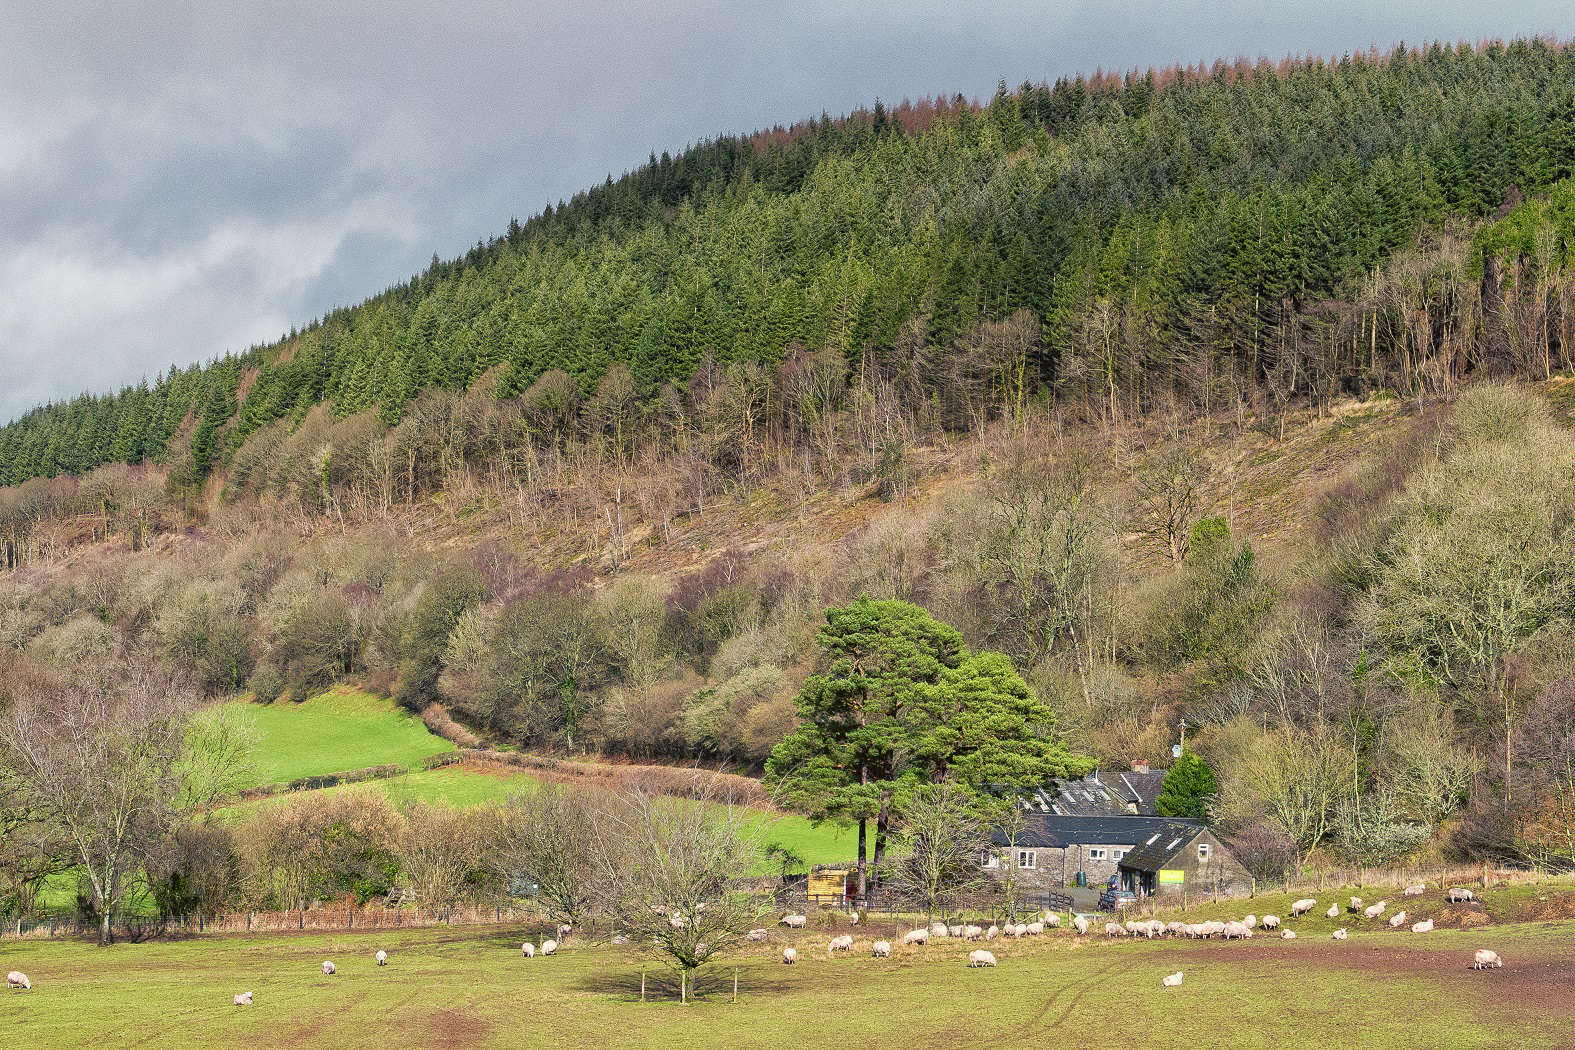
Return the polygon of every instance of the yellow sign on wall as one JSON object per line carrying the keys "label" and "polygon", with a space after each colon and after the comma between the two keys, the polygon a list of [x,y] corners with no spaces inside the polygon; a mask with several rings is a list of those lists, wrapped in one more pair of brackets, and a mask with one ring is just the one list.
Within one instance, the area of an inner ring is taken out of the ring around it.
{"label": "yellow sign on wall", "polygon": [[1162,869],[1158,871],[1158,882],[1162,884],[1179,884],[1184,883],[1184,871],[1177,869]]}

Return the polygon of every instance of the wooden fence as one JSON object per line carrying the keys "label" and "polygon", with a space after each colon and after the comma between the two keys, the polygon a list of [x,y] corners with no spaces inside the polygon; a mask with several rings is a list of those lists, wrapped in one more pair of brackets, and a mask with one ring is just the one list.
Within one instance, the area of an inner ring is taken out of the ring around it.
{"label": "wooden fence", "polygon": [[[524,923],[549,923],[538,911],[499,905],[424,909],[407,908],[335,906],[279,911],[250,911],[211,915],[197,914],[159,918],[145,915],[115,916],[110,924],[117,939],[136,941],[161,936],[308,931],[390,930],[444,926],[494,925]],[[97,919],[64,912],[45,913],[9,919],[0,930],[0,939],[97,936]]]}

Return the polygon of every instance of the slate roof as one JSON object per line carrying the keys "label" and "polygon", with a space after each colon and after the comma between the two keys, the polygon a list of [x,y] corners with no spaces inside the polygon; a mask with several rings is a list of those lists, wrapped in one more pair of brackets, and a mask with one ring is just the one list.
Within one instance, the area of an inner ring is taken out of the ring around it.
{"label": "slate roof", "polygon": [[[1027,848],[1059,848],[1086,844],[1124,846],[1134,846],[1165,830],[1178,826],[1188,826],[1194,833],[1204,827],[1199,823],[1163,818],[1126,815],[1116,816],[1084,816],[1031,812],[1026,815],[1024,831],[1019,837],[1015,845]],[[997,831],[991,835],[996,845],[1008,845],[1007,839]]]}
{"label": "slate roof", "polygon": [[1172,859],[1187,849],[1200,832],[1206,830],[1200,825],[1191,821],[1164,820],[1161,827],[1156,828],[1152,838],[1146,837],[1119,862],[1121,867],[1144,871],[1156,871],[1168,865]]}
{"label": "slate roof", "polygon": [[1163,784],[1165,770],[1137,772],[1129,771],[1097,771],[1079,780],[1059,781],[1021,798],[1025,809],[1068,816],[1096,816],[1155,815],[1154,802]]}

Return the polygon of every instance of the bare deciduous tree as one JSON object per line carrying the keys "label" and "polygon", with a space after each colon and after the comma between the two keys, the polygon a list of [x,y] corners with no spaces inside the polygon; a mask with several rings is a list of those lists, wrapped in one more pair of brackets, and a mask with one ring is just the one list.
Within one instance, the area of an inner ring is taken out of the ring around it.
{"label": "bare deciduous tree", "polygon": [[541,784],[510,796],[494,811],[490,834],[489,865],[509,887],[523,889],[525,884],[534,884],[537,898],[551,918],[578,926],[588,917],[603,894],[596,882],[599,871],[596,848],[597,817],[605,805],[604,795],[584,788],[569,788],[553,784]]}
{"label": "bare deciduous tree", "polygon": [[905,804],[902,833],[909,850],[896,860],[893,876],[894,887],[929,916],[948,913],[965,891],[979,886],[984,878],[979,859],[989,847],[988,825],[979,813],[975,799],[955,783],[943,782],[924,786]]}

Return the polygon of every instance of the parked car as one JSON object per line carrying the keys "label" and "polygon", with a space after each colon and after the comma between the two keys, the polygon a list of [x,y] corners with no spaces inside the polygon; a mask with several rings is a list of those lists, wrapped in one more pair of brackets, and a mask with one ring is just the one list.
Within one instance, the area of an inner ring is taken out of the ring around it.
{"label": "parked car", "polygon": [[1137,896],[1134,891],[1113,887],[1107,887],[1098,898],[1098,907],[1100,911],[1111,912],[1117,912],[1137,901]]}

